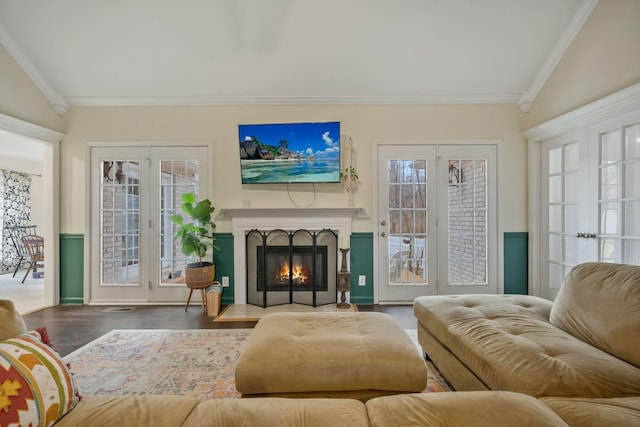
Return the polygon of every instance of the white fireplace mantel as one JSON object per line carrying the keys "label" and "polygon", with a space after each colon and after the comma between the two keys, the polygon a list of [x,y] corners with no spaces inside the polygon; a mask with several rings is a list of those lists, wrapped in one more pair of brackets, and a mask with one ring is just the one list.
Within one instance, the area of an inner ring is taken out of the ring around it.
{"label": "white fireplace mantel", "polygon": [[246,304],[247,300],[246,292],[247,288],[246,267],[246,242],[245,237],[248,232],[255,229],[262,230],[268,230],[279,229],[289,231],[294,231],[299,229],[318,230],[329,229],[337,232],[339,242],[341,237],[350,237],[352,227],[352,220],[355,215],[361,218],[366,217],[365,209],[357,208],[269,208],[265,209],[251,208],[239,208],[237,209],[221,209],[216,219],[223,220],[231,218],[234,242],[234,303],[239,304]]}
{"label": "white fireplace mantel", "polygon": [[217,218],[221,220],[227,219],[246,218],[291,218],[314,217],[347,217],[351,218],[355,215],[360,218],[366,217],[366,211],[361,208],[264,208],[232,208],[230,209],[221,209],[218,214]]}

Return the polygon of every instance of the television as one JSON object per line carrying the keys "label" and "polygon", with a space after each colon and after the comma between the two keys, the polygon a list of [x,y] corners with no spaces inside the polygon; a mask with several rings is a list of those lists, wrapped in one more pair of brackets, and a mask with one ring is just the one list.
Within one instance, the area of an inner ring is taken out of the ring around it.
{"label": "television", "polygon": [[242,184],[340,183],[340,122],[314,122],[310,123],[243,124],[239,124],[239,146]]}

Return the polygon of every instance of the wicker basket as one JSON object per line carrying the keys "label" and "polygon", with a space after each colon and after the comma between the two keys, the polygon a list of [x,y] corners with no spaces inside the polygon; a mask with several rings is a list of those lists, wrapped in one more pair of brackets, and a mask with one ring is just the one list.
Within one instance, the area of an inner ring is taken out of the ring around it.
{"label": "wicker basket", "polygon": [[185,282],[188,288],[193,289],[201,289],[212,285],[215,275],[215,265],[210,262],[206,262],[201,265],[193,264],[189,264],[185,269]]}

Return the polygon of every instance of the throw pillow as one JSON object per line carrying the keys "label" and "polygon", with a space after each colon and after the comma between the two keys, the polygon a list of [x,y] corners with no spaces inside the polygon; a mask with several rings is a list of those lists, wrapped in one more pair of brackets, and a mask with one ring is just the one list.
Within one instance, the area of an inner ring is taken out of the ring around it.
{"label": "throw pillow", "polygon": [[0,342],[0,426],[19,425],[26,426],[30,425],[49,426],[53,424],[74,407],[78,401],[77,394],[77,388],[71,374],[58,354],[32,334],[21,334],[16,337]]}

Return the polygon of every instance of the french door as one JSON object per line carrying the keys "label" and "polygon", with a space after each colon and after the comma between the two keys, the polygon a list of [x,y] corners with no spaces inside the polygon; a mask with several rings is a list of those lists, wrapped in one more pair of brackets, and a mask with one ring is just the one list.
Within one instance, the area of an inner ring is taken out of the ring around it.
{"label": "french door", "polygon": [[409,302],[421,295],[472,293],[496,293],[498,289],[497,258],[497,208],[496,145],[379,145],[378,150],[378,230],[376,243],[378,256],[378,298],[380,302]]}
{"label": "french door", "polygon": [[91,150],[91,211],[90,256],[91,261],[90,278],[90,303],[172,302],[185,301],[188,292],[184,283],[184,266],[192,260],[186,259],[173,239],[175,226],[169,219],[171,213],[181,213],[181,194],[191,192],[201,195],[207,195],[208,169],[208,148],[204,146],[159,146],[143,147],[121,146],[93,146]]}
{"label": "french door", "polygon": [[543,290],[543,297],[551,300],[555,299],[564,278],[575,265],[581,262],[597,259],[597,226],[594,210],[588,207],[594,205],[597,186],[593,169],[595,163],[587,161],[591,156],[587,128],[543,142],[542,147],[541,169],[544,182],[541,186],[541,198],[544,202],[541,223],[546,240],[542,247],[542,255],[547,263],[542,275],[542,283],[549,283]]}
{"label": "french door", "polygon": [[640,264],[640,164],[640,113],[635,112],[547,140],[541,143],[541,225],[542,229],[541,256],[541,295],[552,300],[556,297],[564,278],[575,264],[592,261]]}

